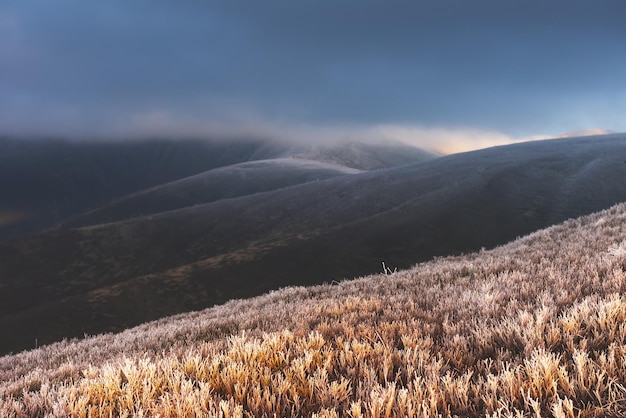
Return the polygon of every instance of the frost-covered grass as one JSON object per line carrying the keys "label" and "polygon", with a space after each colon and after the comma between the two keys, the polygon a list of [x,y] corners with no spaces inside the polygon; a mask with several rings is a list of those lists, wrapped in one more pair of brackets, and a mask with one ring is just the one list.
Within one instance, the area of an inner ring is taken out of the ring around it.
{"label": "frost-covered grass", "polygon": [[286,288],[261,297],[233,302],[207,310],[168,318],[119,333],[56,344],[0,359],[0,416],[108,417],[113,416],[346,416],[357,417],[426,416],[623,416],[626,400],[626,204],[541,231],[494,250],[420,264],[410,270],[310,288]]}

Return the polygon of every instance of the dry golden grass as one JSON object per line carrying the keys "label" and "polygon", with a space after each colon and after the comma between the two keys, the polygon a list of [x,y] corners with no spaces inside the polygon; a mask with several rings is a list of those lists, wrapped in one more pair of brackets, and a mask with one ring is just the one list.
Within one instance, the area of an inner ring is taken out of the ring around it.
{"label": "dry golden grass", "polygon": [[626,205],[619,205],[609,210],[544,230],[497,249],[461,257],[444,258],[418,265],[411,270],[309,288],[286,288],[264,296],[157,321],[121,333],[56,344],[0,359],[0,417],[193,417],[197,416],[238,417],[308,416],[327,417],[385,417],[408,416],[573,417],[626,416]]}

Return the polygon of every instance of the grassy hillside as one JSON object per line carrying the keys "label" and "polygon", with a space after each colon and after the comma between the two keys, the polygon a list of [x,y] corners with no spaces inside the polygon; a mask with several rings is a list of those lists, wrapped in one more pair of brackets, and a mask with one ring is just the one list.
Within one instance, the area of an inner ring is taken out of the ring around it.
{"label": "grassy hillside", "polygon": [[0,137],[0,188],[2,195],[0,202],[0,240],[35,233],[51,226],[67,217],[102,205],[113,199],[150,187],[215,168],[247,161],[271,158],[285,151],[285,147],[252,140],[245,141],[175,140],[115,141],[15,140]]}
{"label": "grassy hillside", "polygon": [[214,169],[125,196],[97,209],[68,219],[62,223],[62,227],[76,227],[94,225],[123,220],[175,210],[202,204],[285,188],[291,186],[351,174],[355,174],[362,171],[342,166],[315,161],[292,158],[276,158],[274,159],[240,163]]}
{"label": "grassy hillside", "polygon": [[[289,285],[310,285],[380,272],[380,261],[402,268],[439,256],[487,249],[572,217],[591,213],[626,200],[626,163],[626,136],[617,136],[534,142],[455,155],[391,169],[340,176],[272,191],[219,201],[88,228],[55,230],[27,239],[0,244],[0,332],[7,336],[0,340],[0,354],[31,348],[36,337],[41,344],[93,333],[117,331],[172,314],[201,309],[235,298],[247,298]],[[175,187],[172,193],[186,189]]]}
{"label": "grassy hillside", "polygon": [[238,300],[206,310],[168,318],[119,333],[62,342],[0,359],[0,416],[106,417],[111,416],[277,416],[364,417],[427,416],[622,416],[626,406],[626,204],[608,210],[545,229],[501,247],[464,256],[441,258],[404,271],[308,288],[290,287],[248,300]]}
{"label": "grassy hillside", "polygon": [[[175,139],[91,141],[87,139],[81,140],[42,139],[20,140],[0,137],[0,240],[35,234],[69,217],[100,207],[129,194],[177,180],[212,169],[252,161],[279,158],[297,157],[369,170],[396,166],[429,159],[437,156],[417,148],[399,143],[363,144],[351,143],[322,146],[297,147],[292,144],[258,140],[189,140]],[[266,175],[268,171],[260,172],[259,176]],[[257,191],[268,190],[266,186]]]}
{"label": "grassy hillside", "polygon": [[285,153],[286,156],[329,163],[367,171],[404,165],[436,158],[439,155],[403,143],[391,141],[381,141],[380,143],[348,142],[337,144],[319,144],[295,146]]}
{"label": "grassy hillside", "polygon": [[381,260],[402,268],[438,256],[487,249],[568,218],[597,211],[626,200],[625,136],[617,136],[534,142],[443,157],[413,165],[337,177],[273,191],[213,202],[109,224],[78,229],[58,229],[30,238],[0,244],[0,330],[6,337],[0,339],[0,354],[32,347],[36,337],[42,344],[87,334],[117,331],[164,316],[201,309],[233,299],[255,296],[288,285],[309,285],[379,272]]}

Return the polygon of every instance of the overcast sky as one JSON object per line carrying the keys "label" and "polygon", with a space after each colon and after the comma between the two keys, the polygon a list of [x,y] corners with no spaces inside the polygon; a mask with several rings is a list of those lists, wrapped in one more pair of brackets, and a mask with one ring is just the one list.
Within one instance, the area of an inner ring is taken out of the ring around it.
{"label": "overcast sky", "polygon": [[548,136],[589,129],[626,130],[626,1],[526,0],[403,0],[379,1],[357,0],[227,0],[219,1],[111,0],[3,0],[0,4],[0,134],[24,136],[125,137],[149,136],[270,137],[303,141],[391,137],[442,150],[473,148],[507,141]]}

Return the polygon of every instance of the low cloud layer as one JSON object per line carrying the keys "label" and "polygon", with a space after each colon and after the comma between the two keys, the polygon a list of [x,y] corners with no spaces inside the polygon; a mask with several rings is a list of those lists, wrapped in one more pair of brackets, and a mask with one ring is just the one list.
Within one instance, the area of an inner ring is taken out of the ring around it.
{"label": "low cloud layer", "polygon": [[270,0],[263,2],[237,0],[172,2],[157,0],[86,2],[80,0],[34,1],[6,0],[0,7],[0,135],[28,136],[131,137],[140,135],[211,136],[251,135],[306,136],[305,132],[336,132],[374,131],[394,136],[419,137],[437,149],[464,149],[450,140],[473,141],[476,147],[509,140],[595,128],[625,131],[626,93],[626,56],[622,53],[626,30],[623,20],[626,7],[622,1],[573,2],[564,0],[507,3],[494,0],[463,2],[449,0],[380,2],[371,0],[339,2]]}
{"label": "low cloud layer", "polygon": [[306,144],[329,144],[345,142],[401,142],[442,154],[448,154],[519,142],[557,137],[566,137],[603,134],[610,132],[603,129],[590,129],[560,134],[549,133],[522,137],[516,137],[494,130],[463,127],[432,127],[409,123],[347,124],[295,123],[285,120],[277,122],[268,120],[246,111],[238,111],[236,118],[232,115],[214,119],[193,116],[155,108],[148,112],[115,118],[103,123],[89,123],[89,118],[81,118],[71,113],[53,115],[48,124],[29,126],[13,135],[25,137],[66,137],[77,140],[137,139],[156,138],[184,139],[193,138],[220,140],[231,140],[252,139],[301,145]]}

